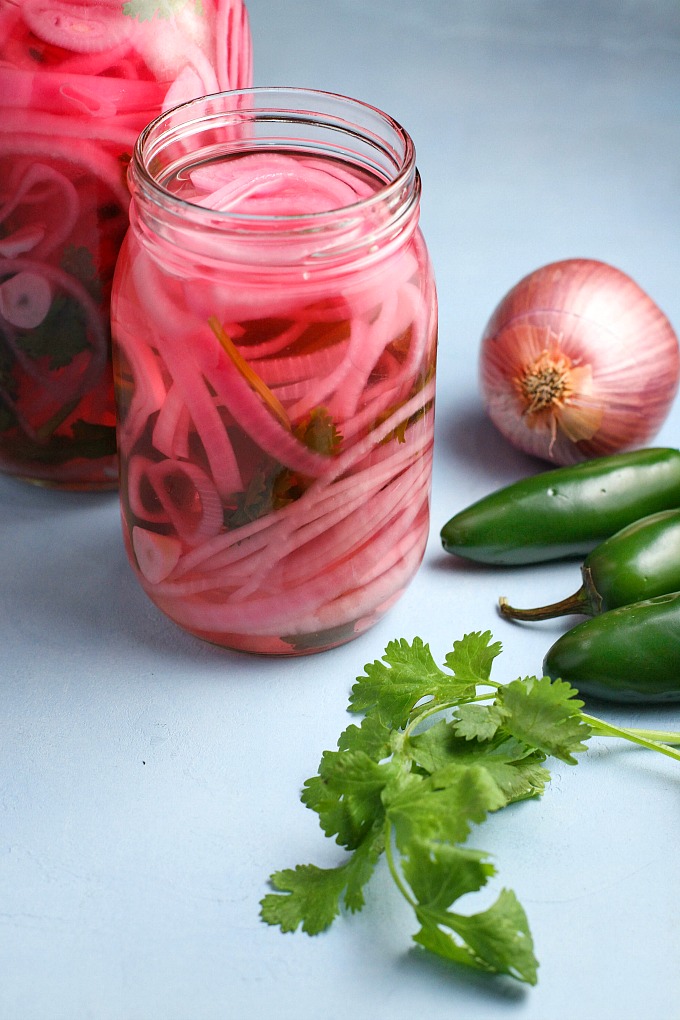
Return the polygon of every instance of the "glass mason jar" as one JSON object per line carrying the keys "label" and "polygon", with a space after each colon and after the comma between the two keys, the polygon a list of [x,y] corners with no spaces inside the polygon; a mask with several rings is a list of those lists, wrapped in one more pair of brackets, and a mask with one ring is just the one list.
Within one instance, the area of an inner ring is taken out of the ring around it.
{"label": "glass mason jar", "polygon": [[411,138],[393,119],[376,109],[344,97],[306,90],[257,88],[202,98],[164,114],[141,133],[130,168],[131,226],[118,261],[112,299],[114,374],[117,396],[123,530],[129,559],[145,592],[166,615],[191,634],[226,647],[264,654],[304,654],[343,644],[375,623],[403,592],[422,560],[428,534],[433,428],[437,323],[435,282],[419,223],[420,182]]}
{"label": "glass mason jar", "polygon": [[115,259],[128,225],[126,171],[138,132],[164,109],[202,94],[251,85],[251,38],[242,0],[7,0],[0,0],[0,470],[33,482],[67,488],[112,488],[117,484],[114,402],[110,352],[109,301]]}

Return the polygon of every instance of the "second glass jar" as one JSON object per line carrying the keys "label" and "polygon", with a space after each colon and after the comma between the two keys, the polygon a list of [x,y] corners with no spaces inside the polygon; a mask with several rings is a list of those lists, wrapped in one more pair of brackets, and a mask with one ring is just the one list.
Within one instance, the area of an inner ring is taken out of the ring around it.
{"label": "second glass jar", "polygon": [[251,38],[244,0],[204,0],[200,2],[137,0],[0,0],[0,471],[37,484],[76,489],[114,488],[117,483],[114,401],[110,351],[109,303],[114,264],[128,224],[127,168],[138,133],[162,111],[199,95],[252,85]]}
{"label": "second glass jar", "polygon": [[410,135],[386,113],[345,97],[294,89],[250,89],[203,98],[176,108],[149,125],[139,138],[130,169],[131,225],[118,262],[112,296],[114,375],[117,398],[123,532],[130,561],[145,592],[164,613],[193,635],[230,648],[265,654],[305,654],[348,642],[376,622],[404,591],[421,563],[428,535],[433,436],[437,326],[436,291],[430,260],[419,227],[420,180]]}

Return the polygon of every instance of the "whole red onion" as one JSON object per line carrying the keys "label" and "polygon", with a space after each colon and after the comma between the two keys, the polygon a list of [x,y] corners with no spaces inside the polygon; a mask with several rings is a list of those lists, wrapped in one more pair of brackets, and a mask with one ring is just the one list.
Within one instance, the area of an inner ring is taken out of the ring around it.
{"label": "whole red onion", "polygon": [[492,421],[513,445],[530,454],[562,465],[645,445],[653,438],[668,414],[677,391],[680,374],[679,340],[666,316],[636,282],[615,267],[596,260],[572,259],[551,263],[527,275],[508,292],[492,314],[482,337],[480,359],[480,382],[486,409]]}

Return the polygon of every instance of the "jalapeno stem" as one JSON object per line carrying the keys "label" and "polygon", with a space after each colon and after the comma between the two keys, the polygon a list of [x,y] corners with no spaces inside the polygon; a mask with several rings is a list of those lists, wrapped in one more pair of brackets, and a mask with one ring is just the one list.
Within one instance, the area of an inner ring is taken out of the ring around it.
{"label": "jalapeno stem", "polygon": [[[581,718],[590,725],[594,735],[618,737],[640,745],[648,749],[656,751],[680,761],[680,751],[670,745],[670,743],[680,744],[680,733],[676,733],[630,729],[618,727],[582,712]],[[656,733],[656,738],[650,735]],[[657,738],[664,737],[663,741]]]}
{"label": "jalapeno stem", "polygon": [[590,568],[584,564],[581,569],[583,583],[579,590],[566,598],[549,605],[528,609],[522,609],[511,606],[505,597],[499,597],[499,609],[502,616],[510,619],[530,621],[545,620],[567,615],[579,615],[593,616],[598,615],[602,610],[603,600],[595,585]]}
{"label": "jalapeno stem", "polygon": [[499,610],[501,615],[508,619],[527,621],[539,621],[567,615],[592,615],[590,603],[585,591],[582,587],[579,591],[566,598],[555,603],[540,607],[525,609],[515,607],[509,604],[508,599],[502,595],[499,599]]}

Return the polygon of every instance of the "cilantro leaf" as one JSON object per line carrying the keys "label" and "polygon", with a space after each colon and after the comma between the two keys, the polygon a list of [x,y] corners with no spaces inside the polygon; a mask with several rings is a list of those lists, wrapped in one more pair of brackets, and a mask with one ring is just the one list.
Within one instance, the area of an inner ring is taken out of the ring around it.
{"label": "cilantro leaf", "polygon": [[[17,426],[18,420],[16,413],[12,405],[7,403],[2,400],[2,394],[0,394],[0,434]],[[2,381],[0,376],[0,388],[2,385]]]}
{"label": "cilantro leaf", "polygon": [[318,814],[322,829],[327,836],[336,836],[336,842],[350,849],[355,849],[366,837],[377,821],[381,823],[385,812],[382,803],[382,793],[389,779],[394,776],[397,766],[392,763],[378,764],[363,751],[354,751],[325,751],[322,757],[318,774],[305,782],[301,798],[303,803]]}
{"label": "cilantro leaf", "polygon": [[345,866],[346,885],[343,900],[348,909],[353,912],[359,911],[363,907],[365,902],[363,888],[370,878],[384,849],[384,836],[382,826],[377,826],[375,831],[354,851],[350,860]]}
{"label": "cilantro leaf", "polygon": [[566,682],[545,677],[539,679],[532,677],[511,682],[499,691],[499,700],[506,714],[503,726],[512,734],[527,745],[532,746],[571,764],[577,764],[574,754],[586,750],[585,740],[591,735],[591,728],[582,718],[580,710],[584,703],[577,698],[577,692]]}
{"label": "cilantro leaf", "polygon": [[489,705],[471,703],[460,706],[457,710],[454,727],[456,734],[468,740],[488,741],[496,734],[503,721],[504,713],[501,707],[495,704]]}
{"label": "cilantro leaf", "polygon": [[502,730],[491,740],[480,741],[459,737],[455,718],[451,723],[441,720],[411,740],[412,753],[417,764],[431,773],[450,764],[467,765],[475,764],[485,769],[505,796],[507,803],[532,797],[541,794],[550,778],[550,772],[541,766],[546,756],[544,752],[531,749]]}
{"label": "cilantro leaf", "polygon": [[374,761],[379,762],[390,755],[392,745],[390,728],[372,714],[363,718],[359,726],[352,724],[344,730],[338,740],[338,747],[340,751],[348,750],[363,751]]}
{"label": "cilantro leaf", "polygon": [[[285,466],[273,458],[262,455],[262,450],[253,453],[258,459],[258,466],[250,478],[244,491],[236,496],[235,505],[228,517],[228,528],[237,528],[284,507],[301,498],[312,483],[313,479]],[[342,438],[327,410],[322,407],[315,407],[295,425],[294,434],[306,446],[313,451],[330,456],[338,453],[342,443]],[[337,637],[341,638],[352,632],[353,624],[328,629],[327,635],[330,643]],[[305,639],[295,635],[284,635],[282,639],[300,649],[305,649]]]}
{"label": "cilantro leaf", "polygon": [[[47,358],[50,370],[57,370],[70,364],[77,355],[90,348],[89,323],[86,309],[74,295],[62,289],[55,296],[45,318],[37,327],[18,333],[17,343],[31,359]],[[82,283],[94,301],[98,303],[101,299],[101,286],[92,255],[86,247],[69,245],[65,248],[61,262],[61,269]]]}
{"label": "cilantro leaf", "polygon": [[96,459],[116,455],[116,436],[115,427],[86,422],[80,419],[74,421],[68,435],[54,433],[50,436],[49,443],[40,443],[23,435],[6,441],[6,448],[13,456],[23,459],[30,459],[39,463],[60,464],[77,458]]}
{"label": "cilantro leaf", "polygon": [[353,852],[346,862],[336,868],[320,868],[312,864],[299,865],[294,869],[286,869],[274,873],[270,880],[277,892],[267,894],[260,902],[262,920],[279,926],[283,932],[295,931],[299,927],[312,936],[328,928],[340,911],[342,901],[351,912],[359,911],[364,905],[363,887],[370,878],[383,849],[382,834],[378,832],[367,839]]}
{"label": "cilantro leaf", "polygon": [[503,889],[490,909],[469,916],[453,912],[448,909],[461,895],[479,890],[495,872],[485,855],[474,850],[415,841],[403,859],[403,872],[417,901],[415,912],[422,927],[412,938],[423,947],[457,963],[494,973],[505,973],[532,984],[536,983],[537,962],[525,913],[512,892]]}
{"label": "cilantro leaf", "polygon": [[538,964],[534,952],[534,946],[525,912],[512,890],[502,889],[494,904],[485,911],[468,916],[456,914],[453,926],[455,931],[464,938],[477,958],[496,973],[504,973],[523,980],[532,985],[536,985]]}
{"label": "cilantro leaf", "polygon": [[489,860],[487,854],[477,850],[441,844],[425,840],[414,839],[402,859],[402,868],[404,876],[419,905],[435,914],[442,913],[464,894],[479,891],[495,873],[495,867]]}
{"label": "cilantro leaf", "polygon": [[489,631],[467,633],[463,639],[454,642],[453,649],[445,658],[446,664],[458,680],[474,684],[485,683],[489,680],[493,661],[501,653],[502,647],[500,642],[492,642],[492,636]]}
{"label": "cilantro leaf", "polygon": [[55,370],[65,367],[80,353],[89,348],[87,315],[84,308],[73,296],[63,291],[56,295],[44,320],[38,326],[17,335],[17,343],[28,357],[35,360],[45,357],[49,359],[49,370]]}
{"label": "cilantro leaf", "polygon": [[484,762],[484,767],[489,772],[504,795],[508,804],[542,795],[551,777],[549,770],[541,765],[546,756],[541,752],[537,752],[518,761],[507,762],[491,759]]}
{"label": "cilantro leaf", "polygon": [[434,661],[429,646],[416,636],[410,645],[405,639],[389,642],[383,658],[365,666],[365,676],[358,677],[350,696],[350,712],[374,712],[385,725],[400,728],[405,726],[415,705],[424,698],[440,701],[460,698],[464,700],[475,695],[474,683],[467,680],[461,681],[440,669]]}
{"label": "cilantro leaf", "polygon": [[[123,5],[123,14],[135,18],[140,21],[152,20],[157,14],[159,18],[166,20],[181,12],[187,5],[190,0],[128,0]],[[200,15],[203,11],[201,0],[193,0],[196,13]]]}
{"label": "cilantro leaf", "polygon": [[469,834],[472,823],[481,823],[489,812],[494,811],[506,804],[506,799],[489,771],[476,765],[468,766],[453,764],[441,769],[426,778],[411,775],[409,783],[402,783],[398,792],[387,803],[387,818],[393,824],[398,847],[403,853],[416,840],[430,840],[454,843],[464,842]]}
{"label": "cilantro leaf", "polygon": [[[447,911],[441,913],[426,907],[416,907],[416,915],[423,926],[413,937],[416,942],[439,955],[471,967],[493,973],[505,974],[533,985],[537,983],[538,963],[534,954],[533,942],[524,910],[512,891],[504,889],[490,908],[485,911],[467,916]],[[452,935],[442,930],[442,926],[451,930]],[[455,940],[454,933],[463,941]]]}
{"label": "cilantro leaf", "polygon": [[339,912],[339,900],[347,882],[345,865],[328,869],[320,868],[311,863],[275,872],[271,877],[271,883],[281,893],[268,893],[261,902],[261,916],[267,923],[279,925],[284,932],[295,931],[301,924],[302,930],[310,934],[316,934],[328,928]]}
{"label": "cilantro leaf", "polygon": [[[346,622],[333,627],[326,628],[322,631],[318,631],[308,634],[282,634],[281,639],[297,651],[307,652],[311,648],[318,649],[319,645],[333,647],[338,644],[344,644],[349,639],[355,636],[355,627],[353,622]],[[263,512],[267,513],[271,512],[272,506],[270,503],[269,507],[265,507]],[[233,520],[231,516],[228,523],[233,527]]]}
{"label": "cilantro leaf", "polygon": [[83,284],[94,301],[100,303],[102,296],[102,285],[97,273],[97,268],[93,255],[87,247],[69,244],[65,248],[61,260],[61,267],[64,271],[73,276]]}
{"label": "cilantro leaf", "polygon": [[294,432],[298,439],[310,449],[328,456],[338,454],[342,445],[342,437],[328,411],[325,407],[319,406],[314,408],[300,421],[295,425]]}

